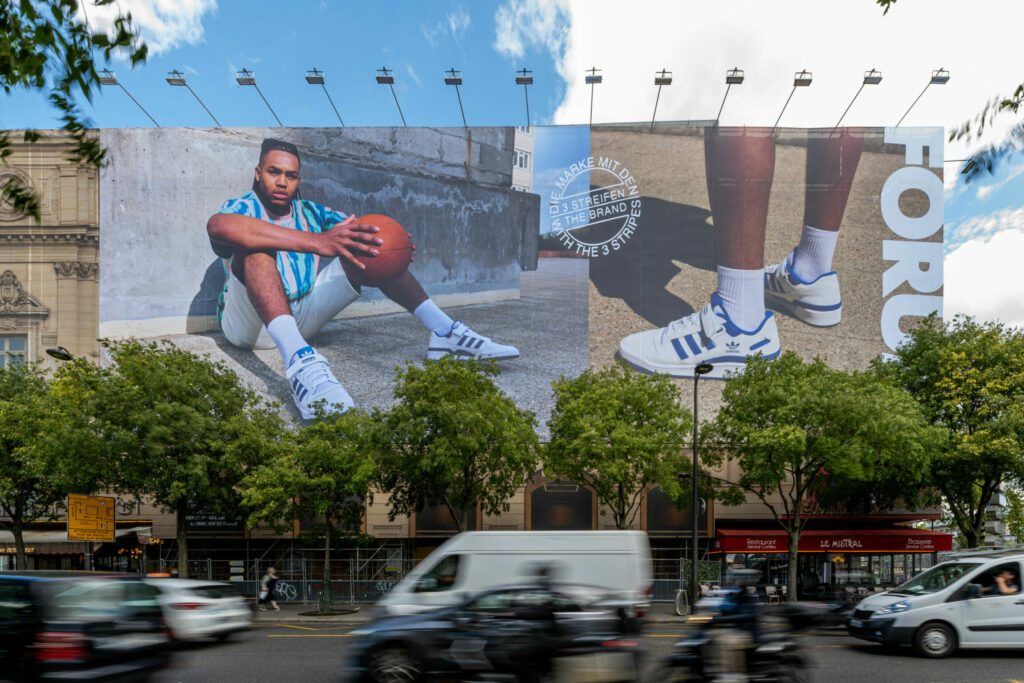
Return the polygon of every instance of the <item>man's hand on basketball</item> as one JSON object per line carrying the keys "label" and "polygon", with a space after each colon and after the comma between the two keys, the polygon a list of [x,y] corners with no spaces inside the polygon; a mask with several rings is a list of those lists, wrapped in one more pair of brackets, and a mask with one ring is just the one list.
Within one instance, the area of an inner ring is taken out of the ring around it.
{"label": "man's hand on basketball", "polygon": [[382,240],[374,234],[378,232],[377,226],[367,224],[357,223],[353,214],[343,221],[335,224],[325,232],[317,234],[317,244],[316,253],[321,256],[328,257],[340,257],[361,269],[366,267],[358,261],[357,256],[362,255],[368,255],[375,256],[379,253],[377,247],[382,244]]}

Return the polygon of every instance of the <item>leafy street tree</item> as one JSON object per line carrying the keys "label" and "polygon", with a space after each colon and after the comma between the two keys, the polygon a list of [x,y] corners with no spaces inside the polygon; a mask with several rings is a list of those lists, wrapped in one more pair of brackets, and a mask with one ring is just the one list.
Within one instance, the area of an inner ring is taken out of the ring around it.
{"label": "leafy street tree", "polygon": [[0,372],[0,509],[8,519],[0,521],[0,527],[12,532],[15,544],[17,568],[26,568],[24,533],[26,524],[35,520],[57,519],[69,493],[94,493],[104,478],[99,440],[91,433],[86,415],[77,410],[78,404],[64,399],[39,364],[7,364]]}
{"label": "leafy street tree", "polygon": [[332,606],[330,562],[332,538],[341,535],[359,535],[364,502],[370,497],[369,486],[377,471],[368,447],[371,430],[370,417],[364,412],[352,410],[339,415],[322,418],[302,428],[288,442],[284,442],[258,466],[248,473],[241,484],[243,506],[251,511],[248,522],[251,527],[261,520],[267,522],[279,533],[291,530],[294,519],[314,519],[308,533],[324,540],[324,569],[319,604],[320,612],[328,612]]}
{"label": "leafy street tree", "polygon": [[444,505],[452,515],[459,531],[466,530],[478,503],[485,514],[498,514],[509,509],[508,501],[530,476],[536,465],[537,436],[534,430],[535,419],[532,413],[522,410],[493,383],[498,370],[493,361],[486,363],[444,359],[437,361],[426,361],[422,368],[410,365],[397,374],[394,392],[396,403],[389,411],[374,413],[380,428],[374,438],[374,448],[380,471],[378,486],[390,494],[390,517],[415,514],[427,505]]}
{"label": "leafy street tree", "polygon": [[680,485],[678,473],[690,471],[691,457],[683,453],[693,426],[693,415],[680,404],[679,391],[667,375],[649,375],[632,372],[618,363],[598,371],[588,370],[575,378],[562,377],[552,383],[556,402],[548,423],[552,437],[544,453],[545,471],[593,487],[600,502],[610,508],[616,529],[628,529],[638,513],[644,492],[652,485],[660,486],[667,496],[680,505],[689,501],[689,489]]}
{"label": "leafy street tree", "polygon": [[[787,532],[789,557],[789,586],[797,587],[797,553],[800,537],[808,521],[807,512],[825,513],[846,511],[849,507],[887,509],[896,497],[903,497],[909,506],[916,504],[931,454],[942,440],[942,432],[928,425],[919,407],[908,393],[871,373],[851,373],[832,369],[819,359],[806,363],[796,354],[788,351],[775,361],[748,360],[744,373],[728,381],[723,392],[723,405],[717,417],[703,431],[704,462],[715,465],[734,460],[742,473],[735,481],[723,482],[727,490],[720,494],[727,502],[741,502],[749,493],[769,509],[777,523]],[[791,590],[788,599],[796,599],[796,590]]]}
{"label": "leafy street tree", "polygon": [[978,323],[969,317],[959,316],[944,324],[931,315],[915,327],[890,361],[874,364],[878,373],[908,390],[919,402],[931,423],[949,431],[948,443],[932,464],[931,483],[943,496],[956,526],[970,547],[980,546],[984,539],[985,508],[1003,483],[1024,480],[1024,334],[995,323]]}
{"label": "leafy street tree", "polygon": [[190,514],[203,513],[238,515],[240,499],[237,487],[246,469],[262,461],[268,451],[273,451],[281,437],[283,422],[234,372],[225,367],[167,343],[147,343],[132,340],[119,342],[103,342],[114,363],[107,371],[83,363],[78,366],[85,382],[95,382],[97,389],[93,410],[112,446],[109,458],[115,473],[111,483],[115,490],[149,498],[167,511],[175,513],[179,577],[188,576],[187,522]]}
{"label": "leafy street tree", "polygon": [[[93,32],[77,15],[80,8],[86,10],[77,0],[0,0],[0,35],[4,36],[0,50],[0,87],[8,94],[16,90],[46,92],[51,105],[60,112],[63,128],[77,141],[69,161],[102,165],[104,154],[96,136],[88,133],[88,124],[76,106],[75,99],[79,94],[90,101],[99,83],[95,54],[99,52],[106,61],[115,53],[126,53],[133,66],[146,60],[147,46],[137,39],[130,14],[118,14],[111,33]],[[40,220],[39,198],[16,177],[8,180],[0,190],[0,201],[11,203],[16,210]],[[8,134],[0,130],[0,158],[5,164],[12,151]],[[28,142],[38,141],[39,135],[30,129],[23,137]],[[89,4],[99,6],[112,4],[116,0],[92,0]]]}

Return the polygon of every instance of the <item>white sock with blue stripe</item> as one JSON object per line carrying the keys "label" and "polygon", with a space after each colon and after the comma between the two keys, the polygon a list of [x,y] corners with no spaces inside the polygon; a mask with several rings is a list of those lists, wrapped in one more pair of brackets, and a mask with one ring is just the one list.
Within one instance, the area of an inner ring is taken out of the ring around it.
{"label": "white sock with blue stripe", "polygon": [[761,325],[765,317],[764,294],[764,269],[750,270],[734,269],[718,265],[717,269],[718,277],[718,294],[721,299],[726,312],[732,322],[744,331],[753,331]]}
{"label": "white sock with blue stripe", "polygon": [[455,322],[429,298],[423,302],[413,311],[413,315],[427,328],[440,336],[447,334],[452,328]]}
{"label": "white sock with blue stripe", "polygon": [[280,315],[267,324],[267,330],[278,349],[287,368],[296,352],[309,345],[298,330],[296,319],[291,315]]}
{"label": "white sock with blue stripe", "polygon": [[794,250],[790,262],[791,269],[803,282],[811,282],[823,274],[832,270],[832,263],[834,252],[838,238],[838,231],[821,230],[804,224],[799,244]]}

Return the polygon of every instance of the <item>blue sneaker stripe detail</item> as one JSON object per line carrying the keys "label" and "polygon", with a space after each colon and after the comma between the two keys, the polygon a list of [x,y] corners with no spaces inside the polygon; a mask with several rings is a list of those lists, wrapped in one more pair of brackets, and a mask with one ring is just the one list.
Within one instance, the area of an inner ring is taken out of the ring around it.
{"label": "blue sneaker stripe detail", "polygon": [[690,334],[691,335],[686,335],[685,339],[691,351],[694,355],[698,354],[702,351],[700,347],[694,338],[694,335]]}
{"label": "blue sneaker stripe detail", "polygon": [[842,305],[841,302],[835,304],[829,305],[812,304],[801,301],[793,301],[792,305],[810,310],[823,311],[831,311],[840,309]]}
{"label": "blue sneaker stripe detail", "polygon": [[752,351],[762,347],[770,343],[770,341],[767,337],[750,346],[750,350]]}
{"label": "blue sneaker stripe detail", "polygon": [[680,343],[679,339],[672,339],[672,345],[680,359],[684,359],[688,358],[688,356]]}
{"label": "blue sneaker stripe detail", "polygon": [[478,340],[478,341],[474,347],[475,349],[479,349],[482,345],[484,343],[484,339],[482,338]]}

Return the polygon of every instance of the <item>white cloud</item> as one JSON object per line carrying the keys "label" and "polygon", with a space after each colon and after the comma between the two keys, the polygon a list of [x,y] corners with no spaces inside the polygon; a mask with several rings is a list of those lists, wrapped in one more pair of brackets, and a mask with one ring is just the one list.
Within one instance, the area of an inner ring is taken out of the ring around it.
{"label": "white cloud", "polygon": [[80,6],[79,17],[85,17],[93,31],[111,31],[118,13],[131,14],[133,20],[149,50],[149,55],[157,55],[185,44],[196,44],[203,40],[202,20],[205,14],[217,10],[217,0],[122,0],[108,5],[96,6],[87,1]]}
{"label": "white cloud", "polygon": [[415,82],[417,86],[421,86],[421,81],[411,65],[407,63],[405,65],[408,72],[410,76]]}
{"label": "white cloud", "polygon": [[[1024,206],[1015,208],[1005,208],[986,215],[972,217],[957,224],[947,224],[946,229],[946,249],[950,256],[954,251],[970,242],[979,241],[988,241],[1000,232],[1010,230],[1024,232]],[[1018,257],[1024,256],[1024,251]]]}
{"label": "white cloud", "polygon": [[436,47],[444,40],[450,37],[458,44],[468,31],[471,23],[471,17],[463,8],[459,7],[453,12],[446,15],[444,19],[430,26],[424,24],[420,26],[420,30],[432,48]]}
{"label": "white cloud", "polygon": [[965,243],[946,257],[944,264],[945,285],[944,292],[944,314],[947,320],[959,313],[970,315],[982,321],[995,320],[1024,329],[1024,278],[1018,277],[1021,258],[1024,253],[1024,225],[995,234],[989,239],[978,238]]}
{"label": "white cloud", "polygon": [[[532,46],[546,49],[558,65],[563,61],[570,28],[569,6],[567,0],[508,0],[495,12],[496,36],[493,46],[498,53],[504,57],[512,59],[521,59]],[[619,4],[617,13],[620,17],[624,9]]]}
{"label": "white cloud", "polygon": [[979,184],[976,193],[977,199],[984,199],[994,191],[1019,176],[1024,170],[1024,164],[1020,164],[1008,168],[999,175],[1005,176],[999,181],[987,184]]}

